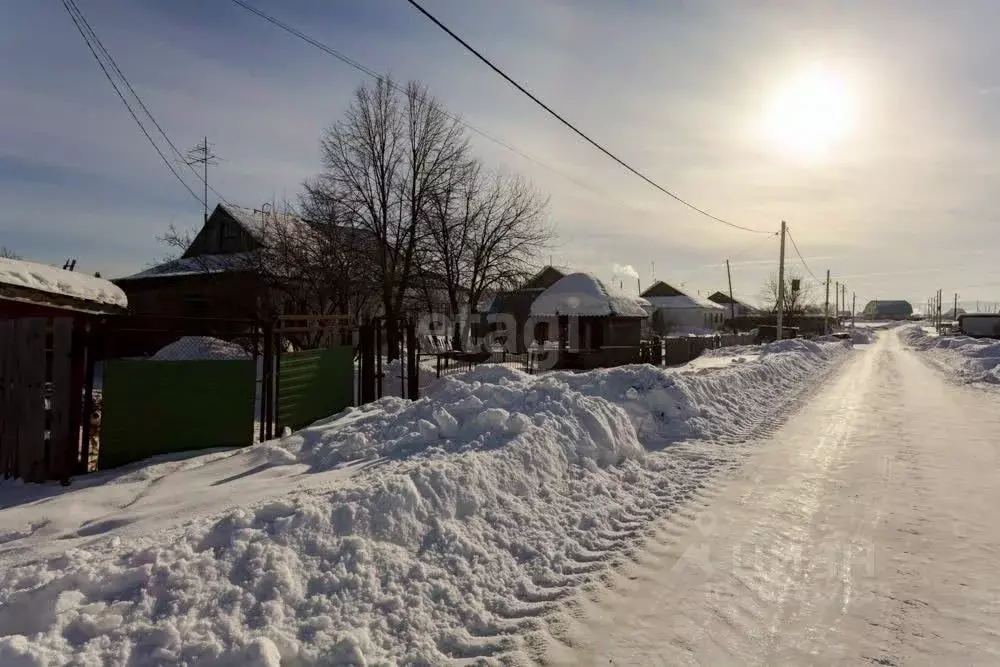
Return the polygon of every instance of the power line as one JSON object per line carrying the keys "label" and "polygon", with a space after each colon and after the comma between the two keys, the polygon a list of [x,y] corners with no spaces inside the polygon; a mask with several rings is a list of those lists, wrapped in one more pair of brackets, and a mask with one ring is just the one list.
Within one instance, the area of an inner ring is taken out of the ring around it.
{"label": "power line", "polygon": [[807,264],[798,247],[790,230],[786,228],[786,233],[791,243],[803,266],[812,278],[818,283],[825,286],[825,281],[819,279]]}
{"label": "power line", "polygon": [[687,207],[715,221],[734,228],[749,232],[770,234],[770,231],[751,228],[733,223],[712,214],[688,201],[657,183],[600,144],[525,88],[426,10],[415,0],[406,0],[427,18],[460,44],[496,73],[552,116],[587,142],[631,173],[665,194]]}
{"label": "power line", "polygon": [[[181,153],[131,84],[126,76],[98,36],[77,5],[74,0],[65,0],[74,10],[100,52],[106,59],[139,105],[142,110],[165,140],[170,148],[181,162],[186,165],[200,181],[201,177],[193,166],[187,162],[185,154]],[[222,202],[229,203],[215,188],[208,184],[207,189],[211,190]],[[203,200],[203,205],[208,205]]]}
{"label": "power line", "polygon": [[[381,81],[397,92],[405,94],[405,90],[399,85],[365,65],[275,17],[264,12],[242,0],[232,0],[233,3],[318,49],[377,81]],[[633,210],[639,210],[634,206],[615,196],[564,172],[523,150],[468,122],[459,115],[444,111],[446,116],[475,133],[505,149],[567,180],[580,188]]]}
{"label": "power line", "polygon": [[[72,0],[63,0],[63,5],[104,74],[133,119],[139,127],[143,134],[160,157],[163,162],[175,177],[199,204],[203,204],[202,200],[188,185],[160,149],[127,100],[98,54],[83,27],[75,14],[74,15],[75,4],[71,9]],[[79,18],[82,20],[82,13]]]}

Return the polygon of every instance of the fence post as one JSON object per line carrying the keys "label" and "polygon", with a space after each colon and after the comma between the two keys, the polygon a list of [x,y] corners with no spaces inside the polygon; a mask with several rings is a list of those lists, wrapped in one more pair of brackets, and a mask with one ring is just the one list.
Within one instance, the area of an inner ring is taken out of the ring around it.
{"label": "fence post", "polygon": [[375,338],[375,398],[381,398],[383,394],[383,366],[382,362],[383,353],[382,346],[383,342],[382,337],[382,322],[380,321],[374,326]]}
{"label": "fence post", "polygon": [[74,317],[71,338],[70,363],[71,367],[70,380],[70,390],[69,421],[66,464],[69,476],[79,474],[79,467],[81,426],[81,419],[83,412],[85,365],[85,322],[82,318]]}
{"label": "fence post", "polygon": [[361,379],[360,404],[366,404],[375,400],[375,328],[370,324],[364,324],[359,329],[359,340],[361,351]]}
{"label": "fence post", "polygon": [[416,338],[416,332],[415,325],[411,323],[406,326],[407,370],[407,397],[413,400],[417,400],[419,396],[418,352]]}
{"label": "fence post", "polygon": [[260,441],[265,441],[273,437],[273,420],[272,416],[273,398],[273,385],[272,381],[274,358],[274,326],[268,322],[264,327],[262,351],[261,394],[260,417]]}

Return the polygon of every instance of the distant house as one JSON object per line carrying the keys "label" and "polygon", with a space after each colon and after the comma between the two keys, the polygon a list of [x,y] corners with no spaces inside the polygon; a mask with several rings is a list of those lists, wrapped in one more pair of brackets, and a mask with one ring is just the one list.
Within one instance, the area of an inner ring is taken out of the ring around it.
{"label": "distant house", "polygon": [[874,300],[868,302],[862,312],[862,318],[869,320],[906,320],[913,312],[912,306],[908,301],[902,300]]}
{"label": "distant house", "polygon": [[[484,331],[498,331],[508,329],[507,324],[500,325],[498,321],[505,315],[513,320],[514,330],[502,334],[504,340],[497,339],[497,343],[504,342],[509,345],[509,349],[521,352],[526,349],[524,330],[530,320],[532,304],[539,295],[558,281],[574,271],[567,268],[548,265],[543,267],[516,290],[498,293],[491,300],[485,314],[487,320],[483,326]],[[507,340],[512,334],[516,340]],[[531,337],[534,332],[528,332],[527,337]]]}
{"label": "distant house", "polygon": [[652,328],[659,334],[686,333],[694,333],[706,331],[713,331],[720,328],[728,315],[724,306],[705,298],[688,295],[662,281],[657,281],[640,295],[649,302],[652,308]]}
{"label": "distant house", "polygon": [[[273,260],[274,253],[265,253],[265,228],[273,235],[288,237],[307,231],[315,224],[294,214],[246,208],[220,202],[180,258],[165,262],[114,281],[129,297],[130,313],[142,316],[248,319],[283,314],[313,314],[315,307],[306,293],[296,295],[294,290],[285,290],[280,294],[266,284],[262,269],[265,263]],[[403,313],[415,315],[425,312],[444,312],[449,309],[442,277],[428,270],[415,270],[404,294]],[[344,306],[347,314],[367,319],[382,313],[373,277],[371,287],[351,296],[351,303]],[[377,244],[366,230],[348,227],[335,227],[336,232],[343,236],[345,247],[356,253],[371,253],[373,265],[377,260]]]}
{"label": "distant house", "polygon": [[265,288],[256,269],[257,255],[261,248],[261,231],[265,215],[259,211],[220,203],[180,258],[162,263],[114,281],[129,297],[130,313],[142,316],[181,317],[248,318],[258,317]]}
{"label": "distant house", "polygon": [[758,309],[737,299],[731,298],[728,294],[718,291],[708,297],[709,300],[722,306],[725,310],[727,320],[731,318],[735,315],[736,318],[743,318],[755,316],[759,314]]}
{"label": "distant house", "polygon": [[627,293],[587,273],[572,273],[559,279],[535,298],[530,308],[532,318],[542,324],[544,331],[537,336],[541,343],[558,343],[559,366],[574,368],[594,368],[638,362],[642,323],[649,316],[650,308],[647,300]]}

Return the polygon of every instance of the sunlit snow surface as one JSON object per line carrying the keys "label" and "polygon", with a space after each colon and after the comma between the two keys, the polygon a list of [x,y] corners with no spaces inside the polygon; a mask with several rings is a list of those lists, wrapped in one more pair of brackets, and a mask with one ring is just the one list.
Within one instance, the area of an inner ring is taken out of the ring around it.
{"label": "sunlit snow surface", "polygon": [[438,665],[453,659],[489,658],[514,650],[543,626],[545,615],[614,568],[619,558],[637,549],[644,527],[678,507],[721,471],[741,461],[749,441],[773,430],[799,395],[817,389],[826,373],[852,354],[849,342],[786,341],[677,369],[632,366],[577,374],[557,372],[533,376],[491,365],[443,379],[417,403],[391,397],[336,416],[282,439],[243,450],[168,460],[76,479],[70,489],[0,482],[0,622],[0,665]]}

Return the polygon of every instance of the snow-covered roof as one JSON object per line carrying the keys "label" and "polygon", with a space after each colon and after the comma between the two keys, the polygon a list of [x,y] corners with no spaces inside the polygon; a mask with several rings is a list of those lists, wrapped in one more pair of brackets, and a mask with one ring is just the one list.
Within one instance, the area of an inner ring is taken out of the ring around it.
{"label": "snow-covered roof", "polygon": [[27,289],[118,308],[127,308],[127,299],[125,293],[118,287],[107,280],[81,273],[66,270],[49,265],[19,260],[0,258],[0,286],[4,285]]}
{"label": "snow-covered roof", "polygon": [[560,279],[537,297],[531,305],[531,316],[548,317],[560,315],[594,316],[647,317],[649,302],[641,297],[635,296],[602,282],[599,278],[587,273],[573,273]]}
{"label": "snow-covered roof", "polygon": [[266,225],[279,225],[285,229],[291,226],[308,225],[307,221],[294,213],[278,211],[255,209],[229,204],[219,204],[219,208],[226,212],[251,235],[259,239]]}
{"label": "snow-covered roof", "polygon": [[723,306],[703,297],[682,294],[678,296],[660,297],[650,296],[645,298],[655,309],[667,309],[680,310],[685,309],[726,310]]}
{"label": "snow-covered roof", "polygon": [[229,254],[207,255],[176,259],[151,267],[132,275],[119,279],[123,280],[133,280],[166,277],[175,277],[189,275],[216,273],[235,270],[248,269],[254,265],[254,252],[242,252]]}

